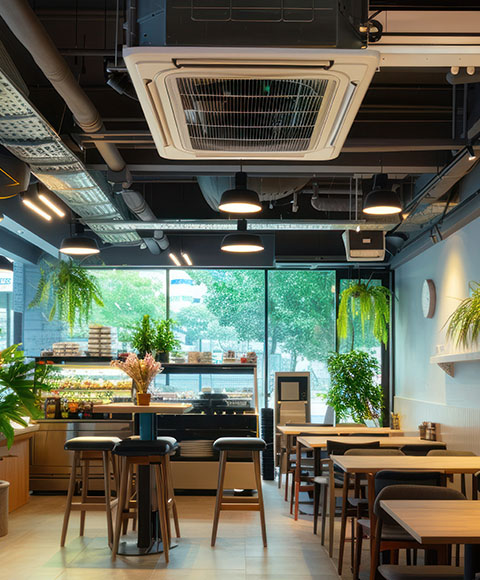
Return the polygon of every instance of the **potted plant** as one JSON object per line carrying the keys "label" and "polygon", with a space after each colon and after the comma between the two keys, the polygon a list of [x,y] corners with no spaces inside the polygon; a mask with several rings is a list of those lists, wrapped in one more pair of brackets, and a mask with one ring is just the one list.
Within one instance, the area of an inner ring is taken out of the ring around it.
{"label": "potted plant", "polygon": [[139,359],[135,353],[130,353],[125,361],[111,361],[111,365],[120,369],[132,378],[136,391],[137,405],[150,405],[151,394],[148,391],[150,385],[155,376],[163,370],[160,363],[155,361],[152,355],[147,353],[144,358]]}
{"label": "potted plant", "polygon": [[452,339],[456,345],[465,348],[475,345],[478,341],[480,333],[480,283],[474,282],[470,285],[472,295],[464,299],[453,313],[451,314],[446,323],[447,327],[447,339]]}
{"label": "potted plant", "polygon": [[[38,365],[34,362],[25,362],[24,353],[17,349],[20,345],[16,344],[0,351],[0,433],[5,437],[8,449],[13,445],[15,432],[12,422],[25,427],[28,425],[26,417],[39,418],[42,414],[39,399],[42,390],[51,390],[46,380],[51,367]],[[8,483],[0,481],[1,492],[0,497],[0,514],[8,514]],[[1,535],[8,533],[8,521],[0,523]]]}
{"label": "potted plant", "polygon": [[133,349],[137,351],[140,357],[144,357],[148,353],[152,354],[155,350],[155,334],[156,332],[154,324],[149,315],[144,315],[141,321],[135,325],[131,339],[131,345]]}
{"label": "potted plant", "polygon": [[56,318],[68,324],[69,330],[72,336],[75,323],[88,323],[93,304],[103,307],[104,306],[100,290],[95,277],[79,264],[70,259],[66,260],[59,260],[55,263],[45,262],[45,267],[41,269],[41,275],[34,298],[29,305],[29,308],[38,307],[44,304],[50,306],[49,320]]}
{"label": "potted plant", "polygon": [[378,341],[382,342],[386,346],[388,342],[388,330],[390,319],[390,304],[392,296],[392,292],[387,288],[381,285],[374,285],[370,279],[365,283],[360,281],[353,283],[341,293],[337,322],[337,331],[339,339],[346,339],[350,326],[352,331],[352,349],[353,347],[353,322],[356,317],[360,316],[362,327],[363,333],[367,322],[373,325],[373,334]]}
{"label": "potted plant", "polygon": [[353,350],[347,353],[333,353],[328,357],[327,364],[331,379],[331,385],[325,398],[328,405],[334,409],[337,422],[342,422],[351,418],[356,422],[363,422],[367,420],[376,420],[381,416],[383,397],[381,386],[374,380],[379,371],[379,366],[376,358],[363,351]]}
{"label": "potted plant", "polygon": [[158,322],[156,326],[156,332],[154,340],[154,347],[156,355],[156,359],[162,362],[168,362],[170,352],[179,348],[180,342],[174,337],[173,326],[175,325],[175,321],[171,319],[166,319]]}

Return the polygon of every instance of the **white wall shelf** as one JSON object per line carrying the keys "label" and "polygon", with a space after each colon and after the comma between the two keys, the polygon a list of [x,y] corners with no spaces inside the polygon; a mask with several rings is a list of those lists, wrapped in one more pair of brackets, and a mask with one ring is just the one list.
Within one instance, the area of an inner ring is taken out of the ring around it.
{"label": "white wall shelf", "polygon": [[454,378],[455,370],[455,363],[464,362],[476,361],[480,361],[480,351],[476,351],[474,352],[458,353],[435,355],[430,358],[430,363],[436,364],[445,372],[450,376]]}

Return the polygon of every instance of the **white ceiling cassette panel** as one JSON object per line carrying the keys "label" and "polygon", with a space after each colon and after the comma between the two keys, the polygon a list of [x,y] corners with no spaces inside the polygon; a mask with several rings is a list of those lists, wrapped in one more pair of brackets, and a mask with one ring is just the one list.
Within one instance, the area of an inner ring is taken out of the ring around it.
{"label": "white ceiling cassette panel", "polygon": [[124,58],[160,155],[168,159],[221,159],[232,158],[274,160],[328,160],[338,156],[379,62],[379,52],[369,50],[263,49],[243,48],[140,47],[124,49]]}

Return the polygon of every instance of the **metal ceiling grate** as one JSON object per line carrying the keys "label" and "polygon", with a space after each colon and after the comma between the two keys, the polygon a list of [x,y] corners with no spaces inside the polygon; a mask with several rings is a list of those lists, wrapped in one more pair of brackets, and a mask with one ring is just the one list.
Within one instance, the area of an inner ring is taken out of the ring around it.
{"label": "metal ceiling grate", "polygon": [[[17,157],[29,165],[32,173],[49,189],[61,199],[88,224],[88,220],[94,218],[104,218],[116,223],[124,219],[122,215],[111,199],[109,185],[100,175],[92,176],[81,161],[77,158],[63,142],[54,130],[21,92],[17,88],[6,74],[0,68],[0,143]],[[107,242],[139,242],[140,238],[134,229],[123,230],[103,238]]]}
{"label": "metal ceiling grate", "polygon": [[192,149],[198,151],[263,152],[296,152],[307,151],[311,145],[311,140],[319,119],[320,112],[329,81],[325,79],[271,79],[189,78],[184,77],[176,79]]}

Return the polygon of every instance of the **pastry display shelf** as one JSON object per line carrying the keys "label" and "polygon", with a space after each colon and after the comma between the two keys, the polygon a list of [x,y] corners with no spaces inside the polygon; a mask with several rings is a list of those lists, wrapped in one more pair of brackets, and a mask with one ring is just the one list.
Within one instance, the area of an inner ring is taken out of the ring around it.
{"label": "pastry display shelf", "polygon": [[455,372],[455,363],[466,362],[480,361],[480,351],[475,351],[473,352],[456,353],[435,355],[430,358],[430,363],[436,364],[446,373],[450,376],[454,378]]}

